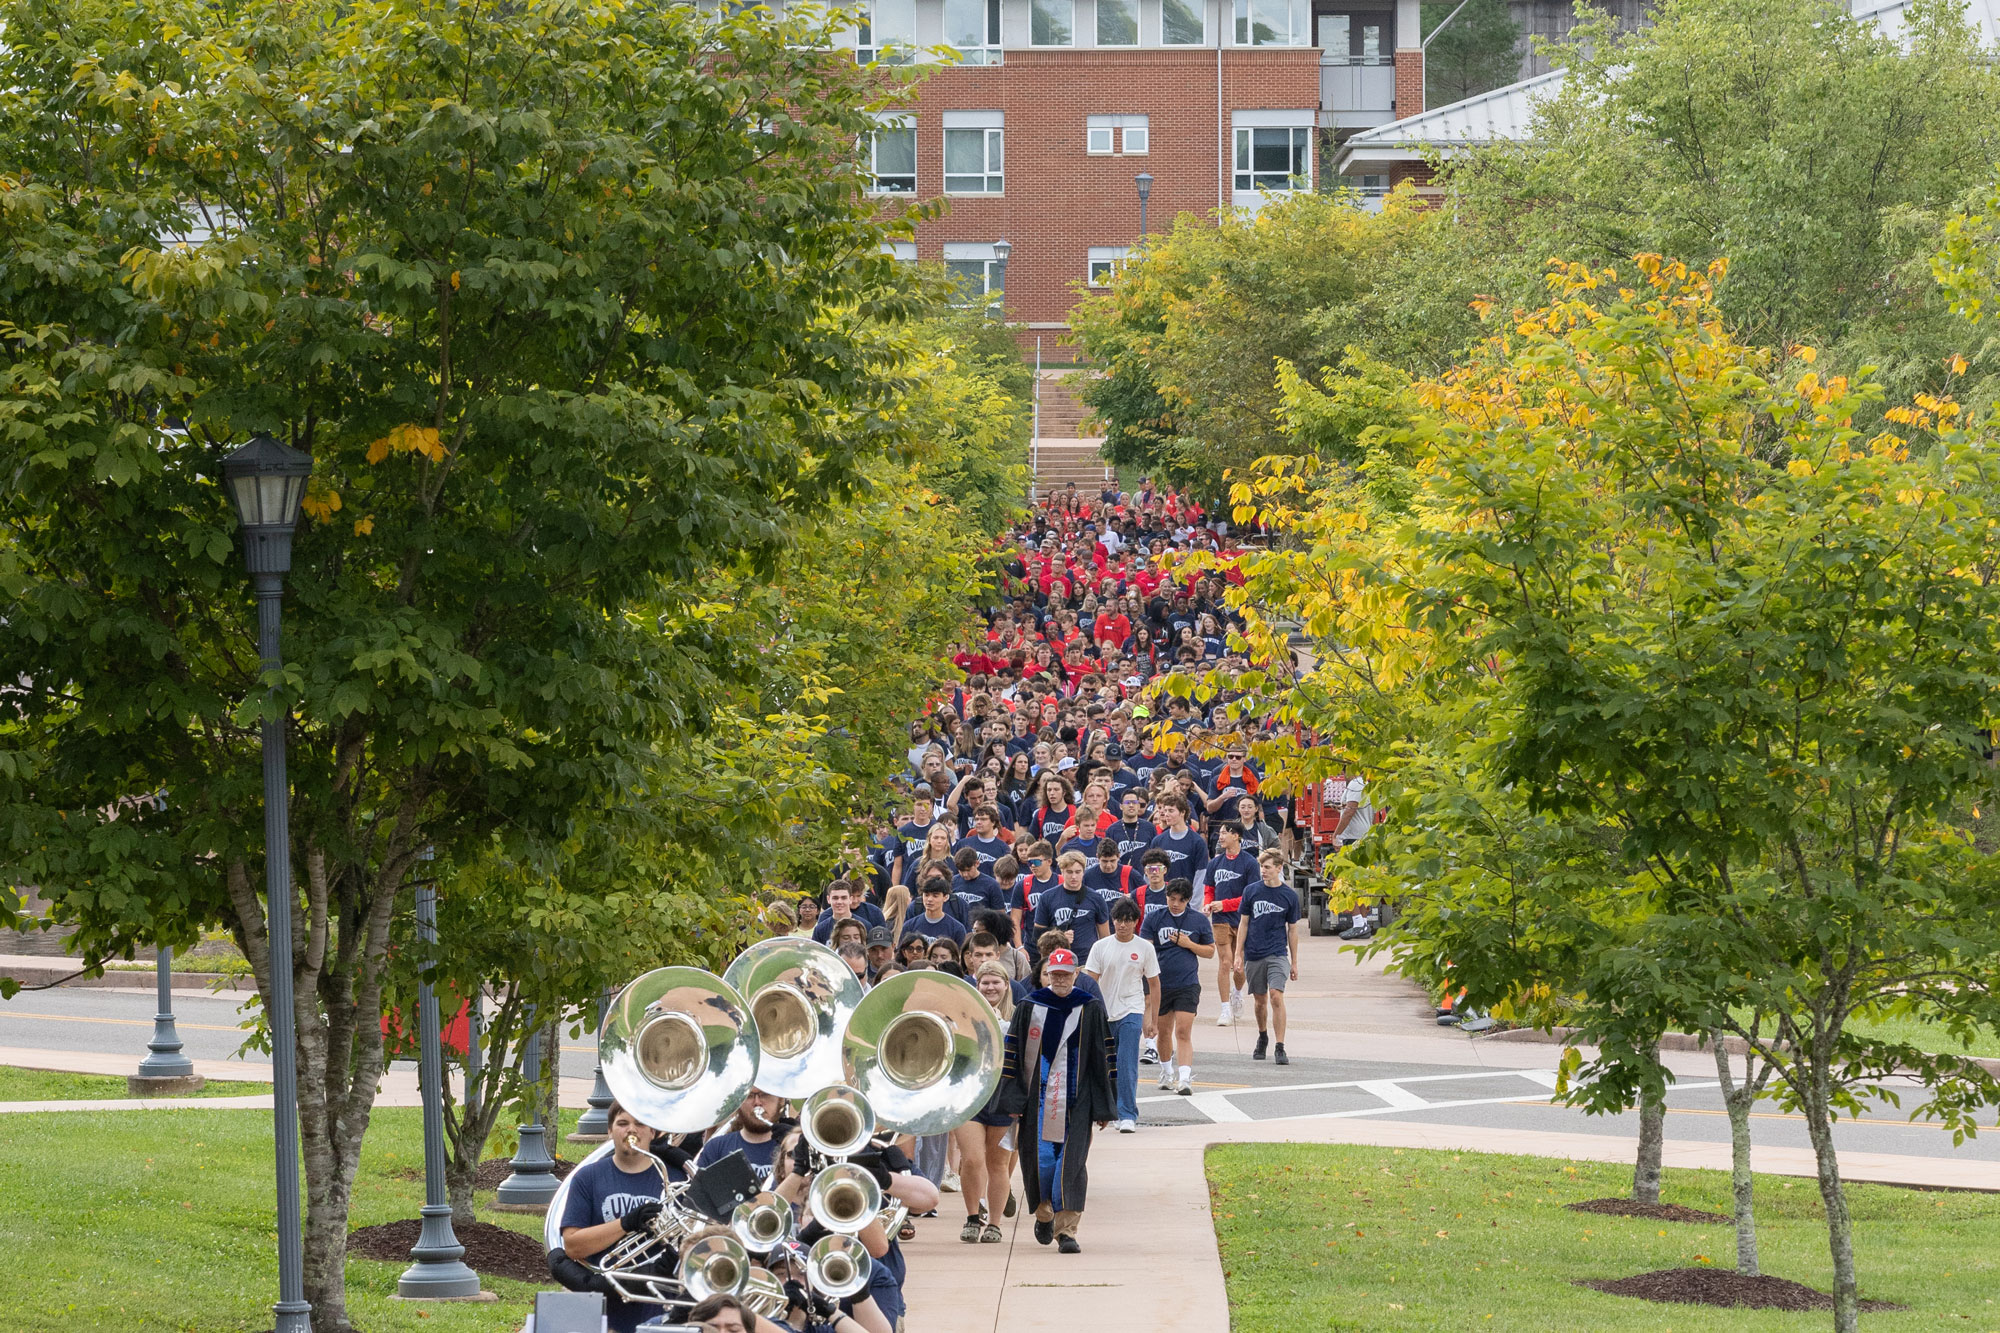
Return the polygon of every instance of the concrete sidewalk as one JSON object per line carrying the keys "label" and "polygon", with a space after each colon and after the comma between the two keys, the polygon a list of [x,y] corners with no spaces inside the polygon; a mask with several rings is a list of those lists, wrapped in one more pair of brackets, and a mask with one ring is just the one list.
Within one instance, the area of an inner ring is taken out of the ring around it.
{"label": "concrete sidewalk", "polygon": [[[1079,1236],[1085,1252],[1069,1257],[1034,1242],[1026,1213],[1001,1223],[1009,1239],[999,1246],[959,1243],[960,1195],[946,1194],[937,1220],[920,1223],[920,1239],[910,1244],[909,1325],[928,1333],[994,1333],[998,1330],[1143,1329],[1150,1333],[1217,1333],[1230,1325],[1204,1170],[1204,1156],[1210,1144],[1249,1142],[1365,1144],[1396,1148],[1535,1155],[1578,1161],[1630,1163],[1637,1140],[1617,1135],[1511,1130],[1369,1117],[1150,1127],[1133,1136],[1099,1132],[1091,1154],[1089,1204]],[[1502,1069],[1554,1068],[1564,1049],[1554,1045],[1487,1043],[1435,1025],[1430,1001],[1415,986],[1384,971],[1380,960],[1359,960],[1331,938],[1305,939],[1300,980],[1289,988],[1287,1049],[1295,1055],[1402,1063],[1460,1063]],[[1845,1180],[2000,1192],[2000,1163],[1850,1151],[1840,1157]],[[1254,1022],[1218,1029],[1212,971],[1205,970],[1204,1011],[1195,1031],[1197,1077],[1203,1052],[1248,1050],[1255,1037]],[[1663,1152],[1666,1166],[1729,1170],[1729,1144],[1669,1139]],[[1796,1148],[1756,1147],[1752,1159],[1758,1172],[1817,1178],[1812,1154]],[[1713,1059],[1705,1053],[1669,1052],[1665,1062],[1679,1074],[1714,1077]]]}

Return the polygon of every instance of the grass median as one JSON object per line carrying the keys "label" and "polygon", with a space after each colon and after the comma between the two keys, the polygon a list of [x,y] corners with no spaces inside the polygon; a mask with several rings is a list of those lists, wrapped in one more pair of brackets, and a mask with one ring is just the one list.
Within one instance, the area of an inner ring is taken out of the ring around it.
{"label": "grass median", "polygon": [[[0,1249],[15,1257],[0,1269],[0,1333],[42,1333],[54,1329],[116,1329],[123,1333],[253,1333],[270,1328],[276,1284],[272,1119],[268,1110],[177,1110],[13,1113],[0,1126]],[[514,1333],[530,1310],[536,1286],[497,1278],[483,1283],[502,1298],[494,1304],[407,1304],[390,1300],[405,1264],[348,1260],[349,1312],[355,1324],[374,1333],[419,1329],[467,1333]],[[423,1193],[420,1113],[412,1108],[377,1110],[355,1184],[351,1224],[356,1227],[414,1217]],[[541,1217],[507,1215],[481,1208],[480,1219],[539,1236]],[[564,1131],[573,1128],[575,1112],[565,1112]]]}
{"label": "grass median", "polygon": [[[113,1099],[131,1097],[125,1078],[30,1069],[12,1066],[0,1066],[0,1102]],[[246,1097],[271,1094],[272,1086],[269,1082],[209,1080],[196,1092],[173,1095],[202,1098]]]}
{"label": "grass median", "polygon": [[[1564,1204],[1628,1193],[1630,1167],[1513,1156],[1332,1145],[1215,1145],[1207,1155],[1207,1172],[1235,1333],[1374,1333],[1616,1329],[1687,1333],[1785,1333],[1832,1327],[1831,1315],[1653,1303],[1577,1287],[1578,1279],[1621,1278],[1661,1269],[1735,1265],[1732,1225],[1669,1223],[1572,1212]],[[1849,1185],[1862,1296],[1908,1306],[1907,1311],[1864,1314],[1868,1329],[2000,1329],[2000,1198],[1984,1194],[1923,1192],[1883,1186]],[[1763,1272],[1829,1291],[1832,1273],[1820,1203],[1813,1181],[1759,1176],[1756,1198]],[[1662,1200],[1725,1215],[1730,1211],[1727,1173],[1670,1169]]]}

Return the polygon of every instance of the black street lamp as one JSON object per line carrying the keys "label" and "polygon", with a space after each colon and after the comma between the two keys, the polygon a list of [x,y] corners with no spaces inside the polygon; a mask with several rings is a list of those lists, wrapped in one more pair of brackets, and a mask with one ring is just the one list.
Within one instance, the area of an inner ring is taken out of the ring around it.
{"label": "black street lamp", "polygon": [[1139,218],[1139,234],[1142,241],[1147,232],[1147,207],[1154,180],[1152,174],[1141,172],[1135,178],[1140,209]]}
{"label": "black street lamp", "polygon": [[[609,1138],[609,1108],[613,1103],[614,1097],[604,1077],[600,1051],[594,1071],[594,1085],[587,1098],[587,1109],[580,1118],[574,1131],[566,1137],[572,1142],[601,1142]],[[596,1031],[602,1032],[612,994],[607,991],[599,1000]]]}
{"label": "black street lamp", "polygon": [[[299,1161],[289,848],[289,809],[285,743],[286,715],[268,712],[261,727],[265,806],[267,924],[270,964],[279,1280],[275,1333],[310,1333],[310,1304],[304,1297],[299,1188]],[[258,609],[259,648],[262,670],[273,698],[281,665],[280,638],[283,577],[291,566],[292,538],[313,459],[261,434],[225,458],[222,469],[241,524],[246,567],[252,578]]]}
{"label": "black street lamp", "polygon": [[[420,1081],[422,1097],[426,1195],[420,1235],[411,1252],[413,1263],[399,1278],[398,1295],[406,1299],[469,1299],[481,1296],[480,1277],[462,1261],[465,1250],[455,1237],[445,1181],[445,1137],[442,1116],[442,1061],[437,998],[430,982],[419,975]],[[433,964],[437,939],[435,881],[427,876],[416,888],[416,912],[419,938],[425,950],[425,967]],[[431,861],[435,854],[426,848],[422,858]]]}

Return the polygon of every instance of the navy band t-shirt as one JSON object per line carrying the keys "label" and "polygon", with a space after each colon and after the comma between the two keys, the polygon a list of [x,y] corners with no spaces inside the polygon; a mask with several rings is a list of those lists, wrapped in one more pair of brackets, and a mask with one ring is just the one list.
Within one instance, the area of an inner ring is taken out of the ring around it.
{"label": "navy band t-shirt", "polygon": [[760,1189],[768,1189],[771,1183],[778,1140],[775,1134],[761,1143],[748,1142],[739,1130],[712,1137],[704,1146],[696,1160],[697,1172],[736,1151],[742,1151],[754,1174]]}
{"label": "navy band t-shirt", "polygon": [[1086,888],[1071,892],[1059,884],[1056,888],[1041,894],[1036,905],[1033,921],[1036,935],[1048,929],[1066,929],[1072,932],[1072,949],[1081,957],[1097,939],[1099,925],[1109,926],[1108,909],[1101,898]]}
{"label": "navy band t-shirt", "polygon": [[[1239,851],[1235,857],[1217,856],[1209,860],[1207,867],[1207,893],[1204,900],[1210,903],[1239,898],[1253,885],[1261,883],[1261,870],[1257,857],[1246,851]],[[1235,909],[1220,909],[1218,916],[1235,919]]]}
{"label": "navy band t-shirt", "polygon": [[1261,880],[1244,895],[1241,908],[1244,936],[1244,958],[1248,961],[1284,956],[1288,951],[1287,925],[1301,920],[1300,899],[1288,885],[1265,885]]}
{"label": "navy band t-shirt", "polygon": [[961,946],[968,933],[965,925],[947,913],[942,913],[936,921],[929,920],[920,910],[913,910],[911,915],[906,916],[903,926],[904,935],[917,934],[929,939],[945,938]]}
{"label": "navy band t-shirt", "polygon": [[1161,993],[1192,988],[1199,989],[1199,956],[1173,941],[1183,934],[1194,943],[1213,945],[1214,937],[1210,919],[1191,905],[1177,916],[1161,905],[1149,909],[1138,933],[1154,944],[1160,968]]}
{"label": "navy band t-shirt", "polygon": [[[884,916],[876,906],[866,900],[853,905],[851,918],[860,922],[866,930],[886,923]],[[827,944],[838,921],[830,910],[821,913],[814,927],[813,939],[818,943]]]}
{"label": "navy band t-shirt", "polygon": [[1185,877],[1198,892],[1202,888],[1208,860],[1207,842],[1191,827],[1180,834],[1163,831],[1151,841],[1150,848],[1164,851],[1171,860],[1167,873],[1168,880]]}

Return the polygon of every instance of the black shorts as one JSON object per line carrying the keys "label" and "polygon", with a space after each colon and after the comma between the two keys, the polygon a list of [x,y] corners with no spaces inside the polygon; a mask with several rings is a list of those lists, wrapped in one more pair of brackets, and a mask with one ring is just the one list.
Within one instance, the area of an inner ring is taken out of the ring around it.
{"label": "black shorts", "polygon": [[1015,1123],[1018,1117],[987,1109],[976,1113],[972,1118],[973,1122],[988,1127],[1004,1128]]}
{"label": "black shorts", "polygon": [[1162,991],[1158,1012],[1162,1017],[1175,1013],[1184,1012],[1192,1015],[1198,1012],[1201,988],[1198,985]]}

